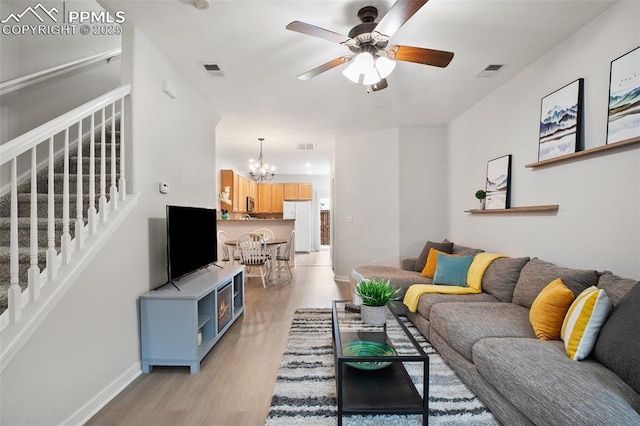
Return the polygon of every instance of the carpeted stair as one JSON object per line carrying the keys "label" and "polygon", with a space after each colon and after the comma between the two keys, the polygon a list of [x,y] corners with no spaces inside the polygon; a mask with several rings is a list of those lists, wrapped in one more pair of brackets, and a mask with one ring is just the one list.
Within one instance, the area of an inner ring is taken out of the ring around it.
{"label": "carpeted stair", "polygon": [[[23,291],[27,288],[28,270],[30,266],[30,232],[31,184],[30,180],[18,186],[18,231],[19,253],[19,284]],[[10,283],[10,193],[0,198],[0,314],[7,309],[7,294]],[[38,172],[37,182],[38,250],[38,265],[41,271],[45,268],[48,239],[48,167],[46,166]],[[58,158],[54,165],[55,244],[57,253],[60,253],[60,243],[63,227],[63,191],[64,163],[62,158]],[[69,229],[71,238],[74,238],[77,212],[77,148],[70,151],[69,160]],[[87,211],[89,204],[89,167],[90,163],[89,152],[90,141],[88,137],[83,142],[82,156],[83,188],[83,221],[87,224]],[[111,141],[111,128],[107,126],[105,142],[106,154],[106,197],[109,201],[109,190],[111,183],[111,151],[114,146],[119,157],[119,131],[115,131],[115,141]],[[100,178],[101,132],[97,131],[95,138],[95,205],[98,210],[100,191]],[[119,158],[115,167],[119,170]],[[117,122],[115,128],[120,128]]]}

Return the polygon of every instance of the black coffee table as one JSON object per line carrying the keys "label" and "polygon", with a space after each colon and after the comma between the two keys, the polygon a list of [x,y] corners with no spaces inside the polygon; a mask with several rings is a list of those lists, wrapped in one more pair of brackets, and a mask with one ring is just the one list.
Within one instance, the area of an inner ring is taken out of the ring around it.
{"label": "black coffee table", "polygon": [[[387,307],[387,318],[385,326],[373,326],[363,323],[359,314],[344,310],[349,301],[333,301],[332,306],[332,319],[333,341],[338,411],[338,425],[342,425],[342,415],[347,414],[422,414],[424,424],[428,424],[428,393],[429,359],[394,310]],[[423,381],[422,397],[404,367],[404,362],[422,363]],[[381,350],[385,355],[352,355],[349,348],[354,346],[359,348],[364,347],[367,352]]]}

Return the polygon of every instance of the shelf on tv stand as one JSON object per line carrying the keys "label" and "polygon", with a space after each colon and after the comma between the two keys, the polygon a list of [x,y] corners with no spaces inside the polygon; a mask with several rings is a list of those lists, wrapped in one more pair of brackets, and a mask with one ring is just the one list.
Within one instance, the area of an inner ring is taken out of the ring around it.
{"label": "shelf on tv stand", "polygon": [[[244,310],[244,266],[229,266],[222,269],[210,268],[199,271],[176,282],[178,289],[171,286],[165,286],[140,296],[142,360],[142,373],[149,373],[155,365],[176,366],[189,366],[192,374],[198,373],[201,361]],[[218,324],[218,301],[229,299],[231,315],[223,324]],[[199,344],[199,334],[202,340]]]}

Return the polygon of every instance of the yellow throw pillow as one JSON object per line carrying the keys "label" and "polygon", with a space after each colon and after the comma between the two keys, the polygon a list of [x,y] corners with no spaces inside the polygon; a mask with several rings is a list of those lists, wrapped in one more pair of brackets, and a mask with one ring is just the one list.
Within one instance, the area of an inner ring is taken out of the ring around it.
{"label": "yellow throw pillow", "polygon": [[611,303],[605,291],[594,286],[591,286],[583,291],[575,300],[571,305],[564,320],[561,331],[561,337],[565,344],[566,352],[570,359],[575,360],[581,360],[587,357],[593,348],[600,330],[612,308]]}
{"label": "yellow throw pillow", "polygon": [[434,278],[435,272],[437,265],[437,254],[442,254],[450,256],[449,254],[431,247],[428,254],[426,263],[421,273],[421,277]]}
{"label": "yellow throw pillow", "polygon": [[572,292],[559,277],[547,285],[538,295],[531,306],[529,318],[538,339],[543,340],[559,340],[563,321],[568,310],[574,300],[574,296]]}

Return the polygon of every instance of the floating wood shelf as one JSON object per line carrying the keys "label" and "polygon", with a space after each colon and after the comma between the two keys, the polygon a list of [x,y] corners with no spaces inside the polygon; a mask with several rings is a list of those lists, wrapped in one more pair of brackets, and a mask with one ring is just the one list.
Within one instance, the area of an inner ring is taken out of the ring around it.
{"label": "floating wood shelf", "polygon": [[525,165],[526,168],[535,168],[557,163],[564,162],[583,157],[612,150],[620,149],[626,147],[632,146],[640,143],[640,136],[635,138],[629,139],[622,141],[581,151],[574,153],[553,158]]}
{"label": "floating wood shelf", "polygon": [[544,205],[530,206],[514,207],[506,209],[490,209],[480,210],[476,209],[466,210],[465,213],[478,214],[511,214],[524,213],[547,212],[556,212],[559,208],[559,204],[554,204],[552,205]]}

